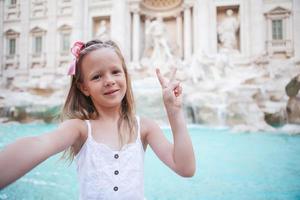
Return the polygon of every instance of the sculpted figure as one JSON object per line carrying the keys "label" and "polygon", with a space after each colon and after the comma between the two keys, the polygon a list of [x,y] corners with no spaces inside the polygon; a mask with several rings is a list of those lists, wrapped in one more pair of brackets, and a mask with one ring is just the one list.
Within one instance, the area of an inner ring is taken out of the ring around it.
{"label": "sculpted figure", "polygon": [[221,45],[221,49],[230,51],[235,50],[237,50],[237,38],[236,34],[239,28],[239,23],[237,17],[233,16],[233,10],[229,9],[227,10],[226,11],[226,16],[220,24],[219,23],[218,30],[218,38]]}
{"label": "sculpted figure", "polygon": [[168,44],[167,40],[165,36],[166,31],[165,26],[161,17],[158,17],[158,18],[151,22],[149,26],[146,29],[146,37],[147,43],[146,48],[151,48],[152,50],[151,57],[150,55],[150,60],[154,62],[159,65],[161,65],[167,63],[172,57],[171,50]]}
{"label": "sculpted figure", "polygon": [[107,24],[106,20],[102,20],[101,19],[100,24],[97,30],[96,34],[96,38],[104,41],[109,39],[109,35],[108,31]]}

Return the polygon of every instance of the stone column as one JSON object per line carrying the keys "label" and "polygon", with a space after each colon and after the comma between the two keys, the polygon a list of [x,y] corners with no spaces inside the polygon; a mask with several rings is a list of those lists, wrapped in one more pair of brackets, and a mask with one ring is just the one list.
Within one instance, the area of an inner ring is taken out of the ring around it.
{"label": "stone column", "polygon": [[298,0],[293,0],[293,9],[292,13],[293,17],[293,45],[292,45],[294,48],[294,55],[299,61],[300,57],[300,36],[299,38],[300,32],[300,1]]}
{"label": "stone column", "polygon": [[290,27],[291,29],[290,24],[290,16],[287,14],[286,14],[283,20],[283,29],[284,27],[283,31],[285,35],[286,34],[284,38],[287,40],[290,40],[291,39],[290,34],[291,33],[290,29],[291,31]]}
{"label": "stone column", "polygon": [[148,49],[145,49],[149,47],[146,45],[149,45],[149,35],[146,35],[149,33],[147,32],[149,27],[151,23],[151,17],[147,15],[145,15],[144,29],[144,33],[143,38],[140,38],[141,41],[145,41],[142,44],[142,46],[140,48],[143,50],[141,51],[142,53],[141,57],[147,56],[145,54]]}
{"label": "stone column", "polygon": [[140,19],[139,12],[138,10],[134,10],[133,13],[133,42],[133,62],[138,62],[139,60],[140,43]]}
{"label": "stone column", "polygon": [[0,55],[0,63],[1,67],[0,72],[0,77],[2,81],[1,80],[0,84],[3,83],[4,83],[3,76],[4,65],[3,60],[3,56],[5,55],[3,51],[4,50],[3,41],[4,37],[3,33],[3,28],[4,14],[4,0],[0,0],[0,8],[3,8],[1,9],[0,10],[0,30],[1,30],[0,33],[0,49],[2,49],[2,53]]}
{"label": "stone column", "polygon": [[287,55],[290,57],[292,54],[292,37],[291,32],[293,27],[291,25],[291,15],[287,14],[286,15],[284,19],[285,22],[282,23],[285,23],[285,27],[283,28],[286,28],[282,31],[285,31],[286,35],[285,37],[286,43],[285,47],[287,51]]}
{"label": "stone column", "polygon": [[268,55],[272,55],[271,56],[273,55],[273,51],[272,38],[272,22],[270,18],[268,18],[267,21],[268,32],[267,33],[267,47]]}
{"label": "stone column", "polygon": [[193,32],[192,33],[193,35],[192,42],[193,40],[192,45],[193,43],[192,48],[192,53],[193,55],[197,52],[199,51],[199,39],[198,22],[198,18],[199,10],[197,5],[196,2],[195,2],[192,7],[192,28]]}
{"label": "stone column", "polygon": [[214,1],[209,0],[205,0],[208,10],[204,10],[205,13],[208,12],[208,23],[207,21],[208,27],[208,38],[207,36],[209,50],[209,54],[215,55],[214,54],[218,53],[218,43],[217,26],[219,25],[217,19],[217,8]]}
{"label": "stone column", "polygon": [[20,5],[21,15],[20,14],[21,22],[21,31],[19,39],[19,43],[17,48],[19,48],[19,50],[17,51],[20,56],[20,65],[19,67],[20,69],[21,74],[22,72],[27,73],[29,69],[29,56],[32,56],[28,54],[33,50],[29,49],[32,46],[29,44],[30,38],[29,22],[30,14],[30,1],[20,1]]}
{"label": "stone column", "polygon": [[57,17],[56,8],[56,1],[48,1],[48,29],[46,33],[46,41],[47,41],[45,46],[46,50],[46,60],[47,64],[46,69],[47,67],[46,73],[54,73],[57,66],[56,65],[56,56],[55,56],[57,49],[60,49],[55,45],[57,45],[56,36],[57,32],[56,15]]}
{"label": "stone column", "polygon": [[[88,41],[90,36],[91,35],[93,34],[89,32],[91,32],[89,28],[90,28],[89,23],[89,6],[88,8],[89,1],[83,1],[83,16],[82,14],[83,22],[83,30],[82,28],[83,34],[83,39],[84,41]],[[75,14],[76,16],[76,13]]]}
{"label": "stone column", "polygon": [[252,16],[250,14],[250,10],[248,9],[250,6],[250,1],[241,1],[240,6],[239,14],[240,22],[239,20],[240,30],[240,51],[243,57],[249,57],[250,55],[250,45],[251,40],[249,32],[249,22]]}
{"label": "stone column", "polygon": [[125,11],[126,7],[126,1],[113,0],[112,10],[111,17],[111,36],[112,40],[117,41],[123,53],[127,49],[125,45],[125,40],[126,30],[129,30],[125,28],[126,22],[126,15]]}
{"label": "stone column", "polygon": [[251,43],[255,45],[250,45],[252,49],[251,48],[251,52],[252,56],[258,55],[263,53],[265,50],[265,43],[267,39],[266,36],[266,30],[267,32],[266,26],[265,17],[263,14],[264,10],[263,12],[264,5],[262,0],[252,0],[251,3],[251,15],[250,13],[251,19],[250,17],[251,23]]}
{"label": "stone column", "polygon": [[191,10],[190,6],[186,5],[185,4],[184,11],[184,59],[187,60],[191,58]]}
{"label": "stone column", "polygon": [[[85,31],[84,26],[85,19],[84,18],[84,13],[88,11],[84,10],[88,8],[85,5],[87,4],[86,1],[79,0],[75,0],[73,4],[73,16],[74,20],[73,21],[73,25],[71,41],[71,46],[75,40],[84,40],[84,34],[83,32]],[[83,7],[84,9],[82,13],[82,11]]]}
{"label": "stone column", "polygon": [[194,41],[197,42],[198,42],[198,49],[199,51],[203,51],[204,53],[209,54],[211,51],[212,42],[209,38],[211,34],[209,34],[210,29],[209,28],[211,17],[209,17],[209,14],[211,14],[209,11],[209,2],[206,0],[203,0],[195,2],[195,7],[198,7],[197,12],[198,10],[197,18],[194,19],[196,24],[198,24],[195,28],[198,35],[198,41]]}
{"label": "stone column", "polygon": [[183,56],[183,48],[182,41],[183,37],[182,39],[183,34],[182,30],[183,30],[182,20],[182,16],[181,12],[176,16],[176,20],[177,34],[177,43],[179,50],[179,55],[181,59]]}
{"label": "stone column", "polygon": [[124,12],[122,17],[124,24],[124,33],[123,37],[122,37],[124,41],[123,44],[123,52],[126,64],[127,62],[128,64],[130,60],[131,48],[130,50],[131,42],[131,38],[130,40],[131,34],[130,28],[131,26],[131,16],[129,8],[129,4],[124,1]]}
{"label": "stone column", "polygon": [[132,46],[132,37],[131,39],[132,31],[131,29],[132,25],[131,13],[128,5],[126,5],[126,16],[125,14],[126,19],[126,23],[125,28],[127,31],[125,31],[126,35],[125,33],[125,55],[126,63],[129,63],[131,61],[132,55],[132,50],[131,52]]}

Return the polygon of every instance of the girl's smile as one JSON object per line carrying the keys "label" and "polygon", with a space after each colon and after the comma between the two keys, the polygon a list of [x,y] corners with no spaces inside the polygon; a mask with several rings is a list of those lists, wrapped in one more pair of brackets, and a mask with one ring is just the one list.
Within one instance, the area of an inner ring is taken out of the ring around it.
{"label": "girl's smile", "polygon": [[104,95],[112,95],[116,94],[119,90],[120,89],[116,89],[114,90],[110,90],[104,93]]}

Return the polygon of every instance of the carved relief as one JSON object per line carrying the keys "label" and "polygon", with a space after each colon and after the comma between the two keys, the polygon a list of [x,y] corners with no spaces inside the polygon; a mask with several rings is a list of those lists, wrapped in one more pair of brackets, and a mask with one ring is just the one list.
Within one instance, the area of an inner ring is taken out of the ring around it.
{"label": "carved relief", "polygon": [[58,15],[62,16],[71,15],[72,15],[72,0],[59,0],[58,3]]}
{"label": "carved relief", "polygon": [[5,15],[5,19],[6,21],[15,20],[19,20],[20,18],[20,12],[21,14],[20,7],[20,3],[13,3],[15,4],[10,4],[6,6],[4,11]]}
{"label": "carved relief", "polygon": [[172,9],[180,5],[183,1],[181,0],[143,0],[142,3],[143,6],[149,9],[154,10],[165,10]]}
{"label": "carved relief", "polygon": [[32,0],[31,3],[31,17],[36,18],[42,17],[46,17],[47,15],[47,0]]}

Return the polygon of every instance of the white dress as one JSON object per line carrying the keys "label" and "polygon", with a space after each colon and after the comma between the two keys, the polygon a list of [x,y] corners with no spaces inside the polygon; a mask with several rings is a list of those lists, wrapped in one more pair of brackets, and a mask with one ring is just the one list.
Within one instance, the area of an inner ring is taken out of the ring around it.
{"label": "white dress", "polygon": [[80,200],[144,200],[144,151],[140,135],[140,122],[139,117],[137,117],[138,131],[136,142],[124,145],[120,151],[115,151],[106,145],[95,141],[92,136],[92,131],[90,121],[86,120],[88,128],[88,136],[83,146],[75,158],[79,182]]}

